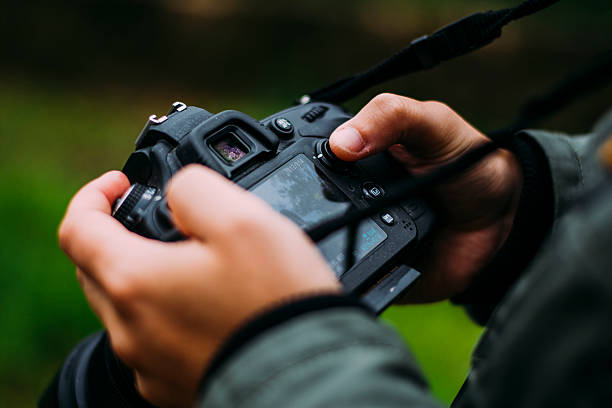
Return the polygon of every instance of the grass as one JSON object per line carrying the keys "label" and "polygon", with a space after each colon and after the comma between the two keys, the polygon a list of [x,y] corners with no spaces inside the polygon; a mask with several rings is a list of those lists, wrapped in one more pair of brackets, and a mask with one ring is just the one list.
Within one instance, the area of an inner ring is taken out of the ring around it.
{"label": "grass", "polygon": [[461,308],[451,305],[448,301],[434,304],[424,305],[397,306],[389,309],[383,314],[383,319],[395,327],[402,336],[415,355],[430,385],[431,392],[443,403],[450,404],[463,382],[469,370],[469,356],[483,329],[471,322]]}
{"label": "grass", "polygon": [[[56,241],[56,229],[70,198],[83,183],[110,168],[119,168],[132,148],[132,143],[149,112],[160,112],[175,99],[172,95],[160,94],[128,98],[120,92],[93,90],[84,91],[47,88],[22,82],[0,85],[0,147],[4,153],[0,168],[0,226],[2,233],[0,237],[0,328],[0,406],[22,407],[32,406],[71,347],[88,333],[99,328],[99,324],[87,306],[74,276],[74,268],[58,248]],[[397,328],[413,350],[422,366],[437,398],[448,403],[457,391],[467,371],[470,352],[480,332],[459,309],[446,303],[436,305],[393,308],[385,313],[384,320]],[[259,117],[280,108],[272,103],[250,100],[229,102],[216,98],[215,110],[231,106]],[[194,104],[210,98],[193,96],[188,102]]]}

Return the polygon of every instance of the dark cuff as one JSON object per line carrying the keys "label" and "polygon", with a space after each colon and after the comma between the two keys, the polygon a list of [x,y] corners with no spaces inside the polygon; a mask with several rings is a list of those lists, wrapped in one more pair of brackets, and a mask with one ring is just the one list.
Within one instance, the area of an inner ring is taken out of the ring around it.
{"label": "dark cuff", "polygon": [[545,154],[541,148],[535,141],[523,134],[519,133],[515,137],[509,149],[515,154],[522,168],[523,180],[523,185],[515,218],[512,229],[506,241],[490,264],[482,271],[472,286],[452,299],[454,303],[464,305],[472,318],[478,323],[484,325],[508,290],[518,279],[534,257],[550,230],[553,221],[554,205],[552,179]]}
{"label": "dark cuff", "polygon": [[51,384],[40,399],[38,404],[38,408],[58,408],[84,406],[95,408],[100,407],[156,408],[142,398],[136,389],[132,370],[123,364],[112,351],[109,338],[106,332],[99,332],[89,336],[76,346],[67,358]]}
{"label": "dark cuff", "polygon": [[211,381],[224,364],[228,361],[244,347],[260,335],[290,320],[312,312],[335,308],[358,308],[375,317],[370,310],[359,299],[346,295],[318,295],[293,301],[267,311],[252,319],[232,334],[216,354],[204,374],[199,386],[199,395],[203,395]]}

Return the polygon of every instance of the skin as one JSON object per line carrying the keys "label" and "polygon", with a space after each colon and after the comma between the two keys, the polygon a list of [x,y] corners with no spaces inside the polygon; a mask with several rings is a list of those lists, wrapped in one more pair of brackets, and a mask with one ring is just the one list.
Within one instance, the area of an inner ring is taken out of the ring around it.
{"label": "skin", "polygon": [[[229,335],[249,319],[280,303],[315,294],[340,293],[341,286],[315,246],[296,225],[269,207],[266,203],[203,166],[191,165],[179,172],[169,183],[167,196],[175,224],[190,238],[182,243],[164,243],[144,238],[128,231],[110,215],[112,204],[130,186],[127,178],[120,172],[107,173],[83,187],[72,200],[59,229],[59,244],[77,266],[77,276],[89,303],[109,332],[113,348],[119,357],[134,370],[138,389],[145,398],[161,407],[184,407],[193,405],[198,381],[214,354]],[[511,226],[521,185],[520,168],[511,154],[501,150],[478,165],[433,192],[443,223],[418,265],[426,275],[408,300],[415,301],[442,299],[464,290],[505,241]],[[358,115],[335,131],[331,138],[332,149],[343,160],[357,160],[387,148],[414,173],[420,173],[450,160],[486,138],[446,106],[436,102],[420,102],[394,95],[380,95],[369,103]]]}
{"label": "skin", "polygon": [[[508,237],[516,211],[522,185],[521,168],[515,157],[508,151],[500,149],[465,172],[455,177],[448,182],[433,188],[431,204],[436,208],[439,227],[428,244],[421,252],[415,266],[424,273],[418,284],[405,295],[403,302],[427,302],[446,299],[467,289],[482,268],[492,259]],[[420,102],[406,97],[390,94],[381,94],[368,103],[356,116],[339,127],[330,137],[331,148],[339,158],[348,161],[355,161],[387,149],[411,174],[419,175],[448,162],[470,149],[488,140],[486,136],[474,128],[449,107],[437,101]]]}
{"label": "skin", "polygon": [[144,397],[160,407],[193,406],[197,383],[213,354],[235,328],[272,305],[315,294],[340,292],[340,285],[316,247],[298,227],[259,199],[203,166],[189,166],[174,178],[168,188],[168,200],[175,222],[191,239],[177,243],[164,243],[144,238],[128,231],[110,215],[111,205],[129,186],[127,178],[121,172],[110,172],[86,185],[74,196],[59,230],[60,245],[77,266],[77,276],[89,303],[109,332],[113,349],[122,361],[134,369],[138,388]]}

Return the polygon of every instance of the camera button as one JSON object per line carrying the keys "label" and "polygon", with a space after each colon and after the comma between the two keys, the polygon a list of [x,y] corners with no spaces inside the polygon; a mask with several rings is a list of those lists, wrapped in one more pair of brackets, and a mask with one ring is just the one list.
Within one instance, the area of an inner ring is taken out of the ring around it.
{"label": "camera button", "polygon": [[362,187],[362,191],[365,197],[373,200],[382,198],[384,195],[384,190],[378,185],[372,182],[365,182]]}
{"label": "camera button", "polygon": [[329,109],[328,107],[324,106],[316,106],[312,108],[305,114],[302,117],[304,120],[311,123],[324,116],[325,114]]}
{"label": "camera button", "polygon": [[395,222],[395,220],[393,216],[389,213],[385,213],[381,215],[381,219],[385,224],[389,225],[389,226],[394,224]]}
{"label": "camera button", "polygon": [[330,147],[328,139],[324,139],[317,144],[315,148],[315,157],[324,165],[329,169],[336,172],[349,173],[352,166],[350,162],[345,162],[339,159],[333,152]]}
{"label": "camera button", "polygon": [[275,119],[272,123],[271,129],[280,137],[283,138],[288,138],[292,136],[294,128],[293,124],[286,118],[281,117]]}
{"label": "camera button", "polygon": [[426,208],[424,202],[420,200],[412,200],[402,204],[402,206],[407,213],[414,219],[419,218],[424,212],[425,214]]}

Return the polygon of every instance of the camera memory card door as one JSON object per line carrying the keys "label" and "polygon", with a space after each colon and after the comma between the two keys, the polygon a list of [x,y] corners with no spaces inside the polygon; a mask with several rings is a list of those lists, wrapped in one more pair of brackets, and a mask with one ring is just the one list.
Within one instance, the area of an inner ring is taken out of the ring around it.
{"label": "camera memory card door", "polygon": [[361,300],[373,310],[378,315],[389,306],[420,277],[421,273],[416,270],[405,265],[400,265],[383,278],[376,286],[364,295]]}

